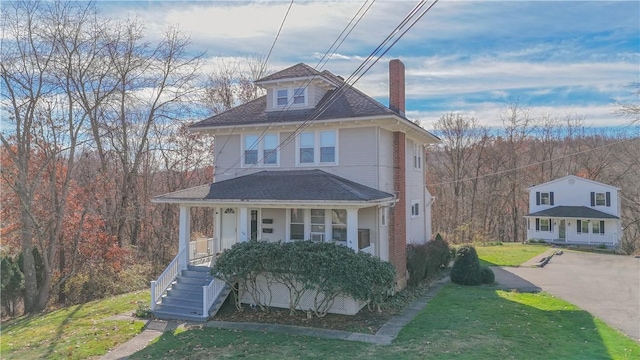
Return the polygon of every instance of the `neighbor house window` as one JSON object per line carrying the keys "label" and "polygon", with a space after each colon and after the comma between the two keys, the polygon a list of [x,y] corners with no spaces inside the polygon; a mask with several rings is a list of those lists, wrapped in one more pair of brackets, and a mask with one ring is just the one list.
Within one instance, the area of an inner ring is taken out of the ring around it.
{"label": "neighbor house window", "polygon": [[265,134],[261,136],[257,134],[252,134],[244,135],[244,165],[258,166],[265,165],[277,165],[278,161],[278,134]]}
{"label": "neighbor house window", "polygon": [[291,240],[304,240],[304,209],[291,209],[290,212],[291,216],[290,225],[290,236]]}
{"label": "neighbor house window", "polygon": [[598,221],[594,221],[592,224],[592,233],[596,234],[600,234],[600,222]]}
{"label": "neighbor house window", "polygon": [[548,219],[540,219],[540,231],[550,231],[550,220]]}
{"label": "neighbor house window", "polygon": [[411,204],[411,217],[413,218],[418,217],[420,213],[420,209],[419,200],[413,200]]}
{"label": "neighbor house window", "polygon": [[347,209],[332,209],[332,239],[335,241],[347,241]]}
{"label": "neighbor house window", "polygon": [[415,143],[414,144],[413,150],[414,154],[414,170],[420,170],[422,166],[422,152],[423,152],[421,144]]}
{"label": "neighbor house window", "polygon": [[591,192],[591,206],[611,206],[611,193],[609,192]]}
{"label": "neighbor house window", "polygon": [[307,104],[307,90],[303,86],[298,88],[283,88],[275,90],[274,107],[297,106],[303,106]]}
{"label": "neighbor house window", "polygon": [[585,233],[585,234],[589,233],[589,221],[585,220],[577,220],[577,224],[576,229],[577,227],[577,233]]}
{"label": "neighbor house window", "polygon": [[536,205],[554,205],[554,192],[536,192]]}
{"label": "neighbor house window", "polygon": [[336,156],[337,133],[334,129],[333,131],[307,132],[301,132],[298,138],[298,160],[297,158],[298,164],[313,164],[317,165],[322,164],[336,164],[337,162]]}

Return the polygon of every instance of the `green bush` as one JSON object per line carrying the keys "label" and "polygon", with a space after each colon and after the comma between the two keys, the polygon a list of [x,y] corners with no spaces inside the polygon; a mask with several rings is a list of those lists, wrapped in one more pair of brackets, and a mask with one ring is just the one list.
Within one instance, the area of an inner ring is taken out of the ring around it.
{"label": "green bush", "polygon": [[[233,289],[238,307],[242,289],[251,289],[259,275],[267,278],[267,287],[271,283],[282,283],[289,289],[290,311],[294,312],[305,293],[321,293],[325,296],[315,297],[313,312],[320,317],[325,315],[338,295],[344,294],[357,300],[379,304],[394,286],[395,270],[392,265],[368,254],[355,252],[347,247],[330,243],[319,243],[307,241],[301,241],[282,243],[254,242],[237,243],[230,249],[225,251],[218,259],[212,271],[213,275],[232,285],[238,282],[239,286]],[[255,303],[263,309],[267,308],[269,300],[261,298],[260,294],[249,292]]]}
{"label": "green bush", "polygon": [[2,255],[0,262],[0,304],[9,316],[14,316],[17,304],[22,295],[22,292],[24,288],[24,277],[17,261],[7,255]]}
{"label": "green bush", "polygon": [[493,284],[495,280],[495,275],[493,271],[487,266],[483,266],[481,270],[481,279],[483,284]]}
{"label": "green bush", "polygon": [[470,245],[466,245],[459,247],[456,253],[456,257],[450,274],[451,280],[455,283],[465,285],[478,285],[482,283],[481,268],[478,256],[474,247]]}
{"label": "green bush", "polygon": [[408,285],[414,286],[418,284],[425,278],[434,276],[440,272],[442,268],[446,268],[451,258],[451,250],[448,243],[438,234],[435,239],[423,244],[411,244],[407,246],[407,269],[409,273]]}

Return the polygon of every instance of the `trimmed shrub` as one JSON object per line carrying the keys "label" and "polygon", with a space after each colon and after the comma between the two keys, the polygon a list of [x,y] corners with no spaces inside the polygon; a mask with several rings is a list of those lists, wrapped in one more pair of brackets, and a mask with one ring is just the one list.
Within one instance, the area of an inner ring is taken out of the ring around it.
{"label": "trimmed shrub", "polygon": [[495,275],[493,271],[487,266],[483,266],[481,269],[481,275],[482,283],[485,284],[493,284],[495,280]]}
{"label": "trimmed shrub", "polygon": [[410,243],[407,247],[407,269],[409,273],[408,285],[414,286],[424,279],[438,274],[442,268],[446,268],[451,258],[451,250],[448,243],[438,234],[435,239],[423,244],[418,245]]}
{"label": "trimmed shrub", "polygon": [[452,282],[464,285],[478,285],[482,283],[481,268],[477,253],[474,247],[470,245],[465,245],[460,247],[459,247],[456,253],[456,258],[450,274]]}

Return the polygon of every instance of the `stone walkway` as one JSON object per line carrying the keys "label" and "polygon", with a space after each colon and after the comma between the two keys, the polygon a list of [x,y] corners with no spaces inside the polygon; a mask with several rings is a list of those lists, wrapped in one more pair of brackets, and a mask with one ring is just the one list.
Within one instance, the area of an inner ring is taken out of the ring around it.
{"label": "stone walkway", "polygon": [[[412,321],[419,312],[424,309],[429,302],[445,284],[449,283],[451,279],[447,276],[434,283],[424,296],[410,304],[402,313],[393,317],[379,329],[375,335],[328,329],[315,328],[287,325],[256,323],[250,323],[215,321],[209,321],[202,323],[190,323],[172,321],[152,320],[148,321],[143,332],[118,347],[101,358],[105,360],[124,359],[149,345],[149,343],[160,336],[166,331],[172,331],[181,326],[195,326],[234,330],[251,331],[261,331],[291,335],[299,335],[340,340],[364,342],[382,345],[389,345],[397,336],[402,328]],[[115,315],[119,319],[125,319],[127,315]]]}

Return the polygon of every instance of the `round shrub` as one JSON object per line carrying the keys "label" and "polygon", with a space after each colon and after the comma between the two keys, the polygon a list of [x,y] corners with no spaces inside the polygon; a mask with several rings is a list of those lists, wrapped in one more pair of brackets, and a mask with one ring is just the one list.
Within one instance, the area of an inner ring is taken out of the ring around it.
{"label": "round shrub", "polygon": [[481,275],[482,283],[485,284],[493,284],[495,280],[495,275],[493,271],[488,267],[484,266],[481,271]]}
{"label": "round shrub", "polygon": [[482,271],[476,251],[474,247],[469,245],[465,245],[458,248],[453,266],[450,275],[452,282],[464,285],[478,285],[482,283],[481,271]]}

